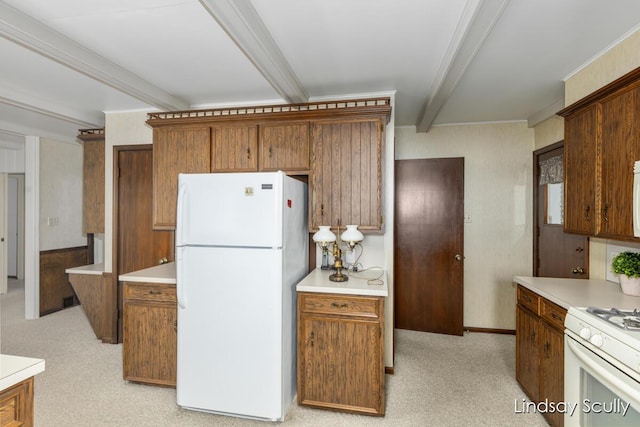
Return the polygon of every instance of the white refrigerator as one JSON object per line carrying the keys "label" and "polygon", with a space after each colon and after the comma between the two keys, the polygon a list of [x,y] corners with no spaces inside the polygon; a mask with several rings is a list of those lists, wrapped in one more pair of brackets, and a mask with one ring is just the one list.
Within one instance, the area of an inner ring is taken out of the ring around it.
{"label": "white refrigerator", "polygon": [[273,173],[179,174],[176,235],[176,268],[178,307],[177,342],[177,404],[183,408],[240,417],[282,421],[296,395],[296,285],[308,272],[307,185],[280,172]]}

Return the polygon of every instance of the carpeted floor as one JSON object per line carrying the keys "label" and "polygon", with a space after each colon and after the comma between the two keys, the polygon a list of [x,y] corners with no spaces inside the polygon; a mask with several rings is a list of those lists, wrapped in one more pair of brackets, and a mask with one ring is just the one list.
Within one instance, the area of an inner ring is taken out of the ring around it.
{"label": "carpeted floor", "polygon": [[[175,390],[131,383],[122,379],[122,345],[103,344],[96,339],[80,305],[34,320],[24,320],[24,292],[20,282],[10,279],[10,291],[1,297],[0,352],[45,359],[46,370],[35,377],[35,427],[162,426],[264,426],[268,423],[183,410],[175,405]],[[541,415],[515,413],[515,402],[526,398],[514,379],[515,336],[466,332],[462,337],[396,330],[395,375],[387,375],[386,417],[381,418],[326,411],[292,405],[284,424],[292,426],[438,426],[547,426]]]}

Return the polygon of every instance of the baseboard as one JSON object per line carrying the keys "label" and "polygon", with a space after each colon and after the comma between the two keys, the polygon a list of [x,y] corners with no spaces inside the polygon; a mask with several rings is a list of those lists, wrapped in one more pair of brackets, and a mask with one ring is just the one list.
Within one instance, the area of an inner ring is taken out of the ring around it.
{"label": "baseboard", "polygon": [[464,327],[464,331],[473,332],[485,333],[504,334],[511,335],[515,335],[515,330],[509,329],[502,329],[486,328],[468,327]]}

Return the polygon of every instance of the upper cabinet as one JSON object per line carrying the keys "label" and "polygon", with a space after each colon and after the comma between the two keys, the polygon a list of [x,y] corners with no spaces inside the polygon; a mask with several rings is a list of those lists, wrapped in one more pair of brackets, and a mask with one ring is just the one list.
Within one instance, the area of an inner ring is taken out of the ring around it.
{"label": "upper cabinet", "polygon": [[383,134],[383,122],[379,119],[349,119],[343,120],[313,121],[312,126],[312,164],[310,182],[310,229],[314,232],[320,225],[341,226],[354,223],[362,230],[380,230],[382,226],[381,183],[381,158]]}
{"label": "upper cabinet", "polygon": [[195,110],[159,113],[150,113],[147,122],[154,130],[153,142],[154,162],[154,229],[174,229],[178,173],[277,171],[281,170],[291,175],[309,175],[309,203],[310,231],[317,230],[318,225],[335,225],[357,224],[361,230],[380,230],[382,226],[381,183],[383,134],[391,112],[390,99],[386,97],[368,99],[207,110]]}
{"label": "upper cabinet", "polygon": [[153,136],[153,219],[154,229],[163,230],[175,229],[178,183],[178,173],[207,173],[211,171],[211,131],[209,127],[202,126],[200,127],[170,127],[154,129]]}
{"label": "upper cabinet", "polygon": [[273,171],[282,170],[294,173],[308,173],[310,163],[309,130],[309,122],[303,122],[301,123],[267,123],[260,125],[260,171]]}
{"label": "upper cabinet", "polygon": [[77,139],[83,140],[83,222],[82,229],[83,233],[91,233],[93,234],[104,233],[105,217],[105,137],[104,128],[99,129],[81,129]]}
{"label": "upper cabinet", "polygon": [[621,240],[639,240],[633,237],[633,168],[635,160],[640,160],[640,69],[637,69],[557,113],[565,118],[565,231]]}

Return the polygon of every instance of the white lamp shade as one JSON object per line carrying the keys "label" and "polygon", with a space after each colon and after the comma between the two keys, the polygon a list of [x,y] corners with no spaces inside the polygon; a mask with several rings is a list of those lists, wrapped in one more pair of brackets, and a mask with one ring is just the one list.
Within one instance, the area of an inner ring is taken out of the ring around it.
{"label": "white lamp shade", "polygon": [[357,229],[358,225],[347,225],[346,230],[342,233],[341,237],[342,241],[347,242],[351,244],[354,244],[362,241],[364,237],[362,233]]}
{"label": "white lamp shade", "polygon": [[336,241],[336,235],[330,230],[330,226],[319,226],[319,230],[314,234],[312,238],[314,242],[321,243],[328,243]]}

